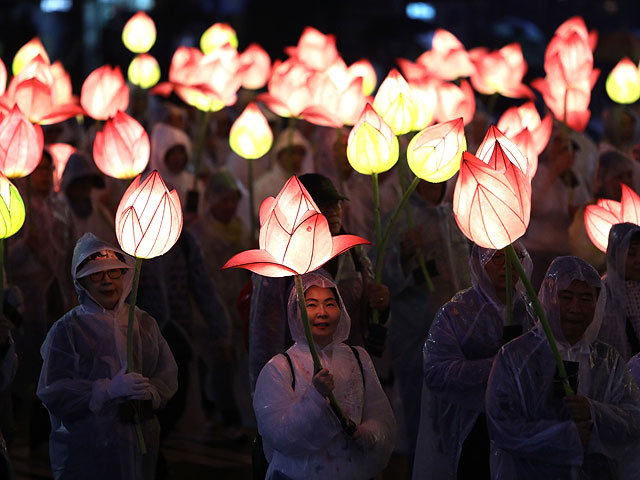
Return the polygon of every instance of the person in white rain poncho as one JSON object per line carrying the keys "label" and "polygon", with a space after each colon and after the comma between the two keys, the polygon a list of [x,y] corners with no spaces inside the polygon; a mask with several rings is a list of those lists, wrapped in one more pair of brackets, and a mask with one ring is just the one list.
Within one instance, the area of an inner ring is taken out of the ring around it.
{"label": "person in white rain poncho", "polygon": [[549,267],[540,290],[540,299],[564,362],[575,362],[569,370],[570,379],[577,379],[576,395],[565,396],[557,379],[556,365],[540,323],[528,333],[504,346],[496,358],[487,387],[486,406],[492,449],[491,466],[493,479],[592,479],[602,480],[618,478],[619,460],[640,440],[640,391],[631,379],[625,363],[614,348],[597,340],[605,300],[601,286],[601,280],[593,267],[577,257],[558,257]]}
{"label": "person in white rain poncho", "polygon": [[[158,450],[159,424],[153,412],[163,407],[177,389],[177,368],[173,357],[154,319],[142,310],[136,309],[133,342],[134,373],[126,373],[127,362],[126,339],[129,306],[125,301],[131,289],[133,277],[132,258],[88,232],[78,240],[73,254],[72,273],[80,304],[54,323],[41,349],[43,363],[37,394],[47,408],[51,419],[50,454],[54,479],[128,480],[153,479]],[[138,407],[144,438],[149,453],[141,455],[136,440],[131,401],[140,401]]]}
{"label": "person in white rain poncho", "polygon": [[[472,287],[457,293],[436,315],[424,346],[424,383],[419,433],[416,447],[413,479],[489,478],[489,440],[486,427],[484,400],[486,387],[493,360],[501,345],[513,336],[505,327],[506,311],[505,301],[506,287],[505,257],[503,252],[473,245],[469,259]],[[533,325],[533,317],[528,308],[523,286],[512,268],[512,284],[514,289],[513,322],[526,331]],[[527,273],[532,271],[531,260],[522,246],[517,243],[516,250]]]}
{"label": "person in white rain poncho", "polygon": [[[380,385],[370,358],[364,349],[356,346],[354,350],[342,342],[349,336],[350,320],[334,283],[316,272],[302,276],[312,333],[324,368],[314,376],[312,359],[303,329],[295,287],[291,290],[288,306],[289,327],[295,344],[286,351],[291,363],[284,354],[275,355],[265,366],[258,377],[254,398],[254,405],[259,431],[263,438],[266,457],[270,462],[266,479],[370,479],[383,469],[391,454],[394,444],[396,425],[388,400]],[[326,397],[331,390],[343,411],[357,426],[355,434],[350,437],[343,432],[339,421],[331,409]]]}

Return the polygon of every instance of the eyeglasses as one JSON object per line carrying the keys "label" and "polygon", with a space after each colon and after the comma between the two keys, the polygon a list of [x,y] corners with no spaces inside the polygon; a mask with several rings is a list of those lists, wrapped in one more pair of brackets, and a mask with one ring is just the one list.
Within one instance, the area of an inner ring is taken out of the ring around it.
{"label": "eyeglasses", "polygon": [[123,274],[125,269],[113,269],[109,270],[103,271],[93,273],[88,275],[89,279],[93,282],[99,282],[103,280],[105,274],[111,279],[116,279],[121,278]]}
{"label": "eyeglasses", "polygon": [[[506,256],[505,257],[504,253],[499,252],[501,253],[496,252],[490,261],[491,261],[497,266],[502,266],[505,264],[505,260]],[[516,252],[517,254],[518,260],[522,263],[523,259],[524,261],[525,255],[524,254],[520,252]]]}

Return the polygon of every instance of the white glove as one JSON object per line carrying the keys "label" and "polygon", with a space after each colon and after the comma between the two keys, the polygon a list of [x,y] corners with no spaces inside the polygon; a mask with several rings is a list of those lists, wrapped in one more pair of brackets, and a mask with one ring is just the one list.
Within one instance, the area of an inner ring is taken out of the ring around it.
{"label": "white glove", "polygon": [[112,399],[119,398],[124,398],[136,400],[146,400],[151,399],[151,394],[149,389],[150,383],[148,378],[134,372],[126,373],[126,365],[111,379],[109,387],[109,395]]}

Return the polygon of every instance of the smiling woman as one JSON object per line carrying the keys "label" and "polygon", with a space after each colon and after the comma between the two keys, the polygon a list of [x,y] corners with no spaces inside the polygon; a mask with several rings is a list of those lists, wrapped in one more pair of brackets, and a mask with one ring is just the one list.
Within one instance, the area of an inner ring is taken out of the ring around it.
{"label": "smiling woman", "polygon": [[333,336],[337,328],[341,313],[337,295],[335,289],[316,286],[311,286],[305,292],[305,301],[314,341],[321,349],[333,341]]}

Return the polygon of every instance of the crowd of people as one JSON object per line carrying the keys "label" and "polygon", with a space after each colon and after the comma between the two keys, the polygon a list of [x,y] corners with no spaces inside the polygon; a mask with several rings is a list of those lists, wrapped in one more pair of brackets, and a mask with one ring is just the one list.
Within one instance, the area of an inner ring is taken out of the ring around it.
{"label": "crowd of people", "polygon": [[[601,198],[620,201],[621,183],[640,190],[640,117],[631,107],[612,107],[605,112],[602,139],[555,127],[532,183],[532,213],[528,231],[513,247],[536,288],[574,391],[567,396],[542,327],[515,268],[507,279],[506,253],[473,245],[459,231],[451,206],[455,178],[437,185],[421,181],[392,230],[381,282],[374,281],[375,238],[371,179],[350,169],[345,152],[348,131],[315,126],[300,120],[288,126],[266,111],[276,138],[271,152],[254,162],[254,204],[250,203],[246,161],[231,151],[227,138],[235,114],[232,108],[211,115],[203,129],[193,109],[151,97],[146,111],[137,113],[151,140],[151,159],[146,171],[158,170],[169,187],[177,190],[184,210],[184,229],[169,253],[143,263],[136,302],[132,365],[127,360],[126,335],[134,260],[118,248],[113,217],[127,183],[102,175],[90,157],[96,125],[81,125],[74,119],[44,129],[46,146],[36,171],[16,183],[28,207],[24,227],[6,242],[4,309],[0,318],[1,470],[11,476],[9,448],[23,441],[33,456],[47,457],[55,479],[166,479],[167,471],[160,446],[186,412],[190,385],[197,384],[203,395],[199,402],[208,419],[223,425],[228,442],[246,441],[243,428],[255,428],[254,478],[282,479],[313,478],[360,479],[380,478],[393,453],[404,460],[412,479],[591,479],[640,478],[640,248],[640,226],[624,223],[612,227],[606,255],[596,249],[588,239],[583,220],[585,207]],[[304,332],[293,277],[274,278],[219,268],[234,254],[258,246],[250,220],[266,196],[276,196],[291,175],[297,175],[326,218],[332,235],[351,233],[373,241],[343,253],[301,279],[311,330],[323,368],[316,372]],[[407,168],[380,174],[380,206],[384,223],[402,195]],[[59,180],[54,182],[54,161],[47,145],[62,141],[76,146]],[[469,148],[480,143],[490,119],[480,112],[466,133]],[[349,421],[340,423],[327,398],[334,396]],[[201,146],[193,143],[205,131]]]}

